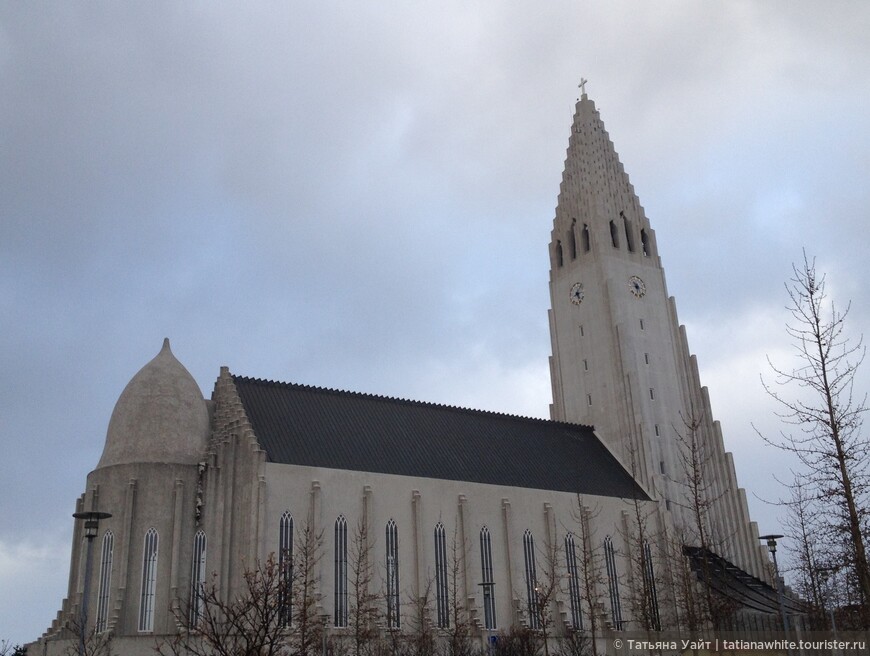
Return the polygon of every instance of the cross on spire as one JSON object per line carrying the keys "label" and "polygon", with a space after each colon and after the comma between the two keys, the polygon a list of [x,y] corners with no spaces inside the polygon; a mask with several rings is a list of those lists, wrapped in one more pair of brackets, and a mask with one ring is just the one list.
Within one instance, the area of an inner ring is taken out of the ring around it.
{"label": "cross on spire", "polygon": [[578,87],[581,91],[581,96],[586,95],[585,88],[586,83],[587,84],[588,80],[584,78],[581,77],[581,79],[580,83]]}

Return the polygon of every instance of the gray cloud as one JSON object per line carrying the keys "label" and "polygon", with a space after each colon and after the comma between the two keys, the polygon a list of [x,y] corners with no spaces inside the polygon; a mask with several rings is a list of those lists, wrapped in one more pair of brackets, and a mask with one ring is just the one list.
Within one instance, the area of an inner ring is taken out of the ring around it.
{"label": "gray cloud", "polygon": [[[870,85],[869,9],[855,4],[822,7],[816,3],[696,3],[676,1],[663,3],[440,4],[429,7],[346,2],[220,7],[177,3],[57,5],[9,3],[0,6],[0,343],[3,460],[0,482],[0,587],[19,586],[16,572],[42,562],[62,563],[34,580],[33,593],[0,602],[0,636],[29,640],[48,625],[64,594],[73,501],[98,458],[112,406],[129,378],[156,353],[165,335],[207,395],[222,363],[238,373],[545,416],[549,402],[546,251],[578,80],[584,75],[655,229],[668,276],[745,487],[774,497],[749,421],[770,422],[770,406],[744,407],[745,394],[783,338],[758,316],[777,315],[785,300],[781,284],[804,245],[829,269],[836,289],[854,300],[856,328],[867,323],[870,294],[860,280],[867,220],[870,135],[865,127]],[[712,337],[722,325],[758,325],[756,334]],[[768,527],[777,513],[756,503],[753,513]]]}

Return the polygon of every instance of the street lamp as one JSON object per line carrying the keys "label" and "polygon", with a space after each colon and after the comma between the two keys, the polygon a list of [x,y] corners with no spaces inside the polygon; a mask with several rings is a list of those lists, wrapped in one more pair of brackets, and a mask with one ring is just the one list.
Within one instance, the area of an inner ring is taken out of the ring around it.
{"label": "street lamp", "polygon": [[321,622],[322,642],[322,656],[327,656],[327,628],[330,616],[329,614],[325,613],[320,615]]}
{"label": "street lamp", "polygon": [[785,536],[774,534],[764,535],[759,537],[760,540],[766,540],[768,549],[772,555],[777,583],[778,600],[779,602],[782,625],[785,633],[788,634],[788,624],[784,601],[784,582],[779,573],[776,552],[777,540]]}
{"label": "street lamp", "polygon": [[477,584],[482,587],[484,603],[484,620],[487,639],[487,651],[491,654],[492,648],[491,633],[495,620],[494,615],[493,594],[494,582],[490,581]]}
{"label": "street lamp", "polygon": [[835,617],[834,598],[833,596],[834,580],[839,568],[835,567],[823,567],[819,569],[819,574],[825,586],[825,591],[823,609],[825,605],[829,606],[828,610],[834,641],[837,637],[837,629]]}
{"label": "street lamp", "polygon": [[95,511],[74,512],[73,518],[84,520],[84,536],[87,540],[86,561],[79,632],[79,656],[85,656],[85,635],[87,628],[88,605],[92,564],[92,553],[93,541],[97,534],[100,519],[107,519],[111,517],[111,513]]}

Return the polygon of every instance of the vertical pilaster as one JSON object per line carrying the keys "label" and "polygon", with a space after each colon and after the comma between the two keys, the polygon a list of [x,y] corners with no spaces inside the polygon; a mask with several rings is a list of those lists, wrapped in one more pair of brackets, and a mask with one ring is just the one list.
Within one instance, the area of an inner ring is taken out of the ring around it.
{"label": "vertical pilaster", "polygon": [[133,605],[134,595],[128,595],[128,578],[133,564],[130,559],[130,546],[133,540],[140,537],[133,534],[133,528],[135,524],[135,515],[137,487],[137,480],[132,478],[128,482],[125,495],[123,522],[123,531],[120,542],[121,552],[116,601],[116,613],[122,625],[117,628],[119,632],[124,631],[123,617],[131,618],[130,622],[135,621]]}
{"label": "vertical pilaster", "polygon": [[507,593],[504,597],[508,600],[511,611],[511,624],[516,623],[519,619],[517,615],[518,605],[519,601],[514,599],[513,568],[511,550],[512,523],[511,508],[510,501],[506,498],[501,498],[502,512],[503,536],[504,543],[505,563]]}
{"label": "vertical pilaster", "polygon": [[171,538],[170,585],[170,598],[174,604],[178,598],[179,586],[179,573],[182,536],[183,503],[184,495],[184,484],[183,480],[177,479],[174,484],[173,523],[173,528]]}
{"label": "vertical pilaster", "polygon": [[421,565],[423,545],[422,544],[422,532],[421,521],[422,508],[421,493],[417,490],[413,490],[411,499],[412,511],[413,549],[414,559],[413,563],[414,579],[414,592],[415,598],[418,602],[422,601],[424,585],[421,576],[422,569]]}
{"label": "vertical pilaster", "polygon": [[460,494],[458,497],[457,508],[459,539],[460,541],[460,553],[462,554],[461,575],[462,597],[467,612],[471,612],[471,606],[473,599],[469,586],[469,573],[468,569],[469,565],[467,555],[470,549],[470,546],[467,523],[467,499],[465,495]]}

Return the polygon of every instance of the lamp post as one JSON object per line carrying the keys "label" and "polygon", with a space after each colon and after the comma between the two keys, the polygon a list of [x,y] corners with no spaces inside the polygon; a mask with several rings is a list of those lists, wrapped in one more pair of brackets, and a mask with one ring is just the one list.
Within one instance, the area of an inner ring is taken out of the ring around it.
{"label": "lamp post", "polygon": [[486,635],[486,641],[487,653],[492,653],[491,635],[492,625],[494,624],[493,607],[493,590],[495,583],[490,581],[477,584],[482,587],[484,604],[484,619]]}
{"label": "lamp post", "polygon": [[837,629],[835,617],[834,599],[833,598],[834,579],[839,569],[835,567],[824,567],[819,569],[819,573],[825,588],[823,611],[825,606],[828,606],[828,610],[831,627],[834,640],[837,641]]}
{"label": "lamp post", "polygon": [[784,537],[783,535],[773,534],[762,536],[758,539],[766,540],[767,546],[772,555],[777,583],[777,590],[782,624],[784,632],[787,634],[789,629],[788,624],[784,601],[784,582],[779,572],[776,551],[777,544],[776,540]]}
{"label": "lamp post", "polygon": [[321,622],[322,642],[322,656],[327,656],[327,644],[327,628],[330,616],[328,613],[324,613],[320,615]]}
{"label": "lamp post", "polygon": [[90,583],[92,564],[92,555],[93,541],[97,534],[100,519],[109,519],[112,514],[105,512],[93,511],[75,512],[73,518],[84,520],[84,536],[87,540],[85,573],[84,577],[83,594],[79,631],[79,656],[85,656],[85,636],[87,629],[88,605],[90,590]]}

